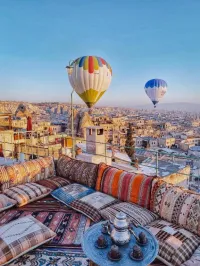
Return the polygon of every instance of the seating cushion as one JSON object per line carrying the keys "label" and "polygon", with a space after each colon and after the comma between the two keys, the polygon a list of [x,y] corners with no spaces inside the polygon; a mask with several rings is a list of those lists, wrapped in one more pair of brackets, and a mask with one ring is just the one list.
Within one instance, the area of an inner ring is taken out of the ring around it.
{"label": "seating cushion", "polygon": [[15,187],[11,187],[11,188],[5,190],[4,193],[9,197],[17,202],[17,206],[19,207],[27,204],[31,202],[35,201],[48,195],[51,191],[50,189],[35,183],[27,183],[23,185],[19,185]]}
{"label": "seating cushion", "polygon": [[63,203],[61,208],[59,209],[54,208],[49,211],[49,206],[44,205],[43,211],[37,208],[33,208],[27,205],[23,207],[16,209],[12,209],[5,212],[0,215],[0,226],[4,225],[10,222],[28,215],[32,215],[36,219],[56,233],[56,237],[49,242],[45,244],[45,248],[55,247],[58,248],[66,248],[73,249],[74,247],[81,248],[81,240],[84,233],[91,225],[91,220],[83,214],[79,213],[72,209],[63,208],[63,206],[66,207]]}
{"label": "seating cushion", "polygon": [[183,266],[199,266],[200,264],[200,245],[195,251],[190,259],[186,261],[186,262],[181,265]]}
{"label": "seating cushion", "polygon": [[5,166],[1,166],[0,169],[0,190],[3,191],[9,188],[20,184],[24,184],[28,182],[36,182],[36,181],[44,179],[49,178],[55,175],[55,171],[54,162],[52,157],[45,157],[47,158],[42,158],[34,160],[32,160],[22,163],[18,163],[13,165]]}
{"label": "seating cushion", "polygon": [[5,195],[4,194],[0,194],[0,212],[1,212],[5,210],[14,206],[14,204],[15,206],[17,202],[14,200],[9,198]]}
{"label": "seating cushion", "polygon": [[170,222],[175,223],[180,226],[185,228],[192,232],[198,234],[200,237],[200,195],[195,193],[191,191],[186,190],[180,187],[177,187],[160,180],[155,183],[152,189],[151,204],[150,210],[157,214],[162,218]]}
{"label": "seating cushion", "polygon": [[113,167],[108,167],[103,163],[99,165],[98,174],[98,178],[96,184],[96,190],[110,195],[122,201],[128,202],[135,203],[145,208],[149,209],[150,205],[150,200],[151,184],[154,177],[147,176],[143,174],[138,174],[126,172]]}
{"label": "seating cushion", "polygon": [[95,222],[98,222],[102,220],[101,213],[100,215],[100,210],[109,206],[119,201],[117,200],[111,196],[105,194],[100,192],[96,192],[91,194],[90,194],[80,199],[73,201],[70,205],[72,208],[84,214],[88,217]]}
{"label": "seating cushion", "polygon": [[146,227],[156,236],[159,243],[159,247],[158,258],[168,265],[175,266],[179,266],[189,259],[200,244],[200,237],[176,225],[161,219],[153,222]]}
{"label": "seating cushion", "polygon": [[52,192],[51,195],[58,200],[65,204],[69,206],[71,202],[72,202],[78,199],[83,198],[83,197],[95,192],[94,190],[88,187],[84,186],[80,184],[70,184],[70,185],[63,187],[57,189]]}
{"label": "seating cushion", "polygon": [[110,218],[113,220],[118,212],[122,211],[122,212],[126,214],[128,219],[134,223],[138,225],[140,225],[144,226],[159,218],[158,215],[157,215],[146,209],[141,207],[140,206],[133,203],[129,203],[121,202],[122,203],[113,204],[112,206],[105,208],[104,209],[100,211],[101,216],[106,220],[109,220]]}
{"label": "seating cushion", "polygon": [[57,175],[75,182],[81,184],[85,185],[92,188],[95,188],[98,170],[98,166],[99,165],[95,164],[74,159],[73,159],[65,155],[63,155],[58,159],[57,166]]}
{"label": "seating cushion", "polygon": [[22,255],[35,248],[50,240],[56,236],[56,234],[40,222],[31,216],[27,216],[22,218],[18,219],[0,227],[0,265],[4,265],[8,263]]}
{"label": "seating cushion", "polygon": [[72,183],[71,182],[71,181],[61,177],[56,176],[48,179],[46,179],[37,181],[36,183],[46,187],[52,190],[54,190],[60,187],[66,186]]}

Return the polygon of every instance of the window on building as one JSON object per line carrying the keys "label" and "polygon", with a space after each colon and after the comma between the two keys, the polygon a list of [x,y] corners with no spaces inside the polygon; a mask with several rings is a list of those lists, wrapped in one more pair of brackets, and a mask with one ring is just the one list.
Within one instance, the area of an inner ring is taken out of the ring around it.
{"label": "window on building", "polygon": [[89,129],[89,135],[92,135],[92,129]]}
{"label": "window on building", "polygon": [[103,135],[103,129],[98,129],[97,131],[97,135]]}

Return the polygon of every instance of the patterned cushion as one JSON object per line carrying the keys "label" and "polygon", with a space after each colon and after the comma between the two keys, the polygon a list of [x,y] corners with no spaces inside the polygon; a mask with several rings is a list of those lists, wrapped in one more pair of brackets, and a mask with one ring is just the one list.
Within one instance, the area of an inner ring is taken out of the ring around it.
{"label": "patterned cushion", "polygon": [[100,222],[98,221],[102,220],[100,212],[100,210],[109,206],[119,201],[110,196],[100,192],[96,192],[82,198],[78,200],[73,201],[70,205],[72,208],[84,214],[89,217],[89,218],[95,222]]}
{"label": "patterned cushion", "polygon": [[51,191],[50,189],[35,183],[27,183],[23,185],[19,185],[15,187],[11,187],[11,188],[5,190],[4,193],[9,197],[17,201],[17,206],[22,206],[34,201],[35,201],[48,195]]}
{"label": "patterned cushion", "polygon": [[32,160],[22,163],[18,163],[13,165],[5,166],[1,166],[0,169],[0,190],[3,191],[9,188],[20,184],[24,184],[28,182],[33,182],[51,177],[55,175],[55,171],[54,162],[52,157],[45,157],[47,158],[35,159],[37,160]]}
{"label": "patterned cushion", "polygon": [[0,227],[0,265],[4,265],[19,257],[24,254],[50,240],[57,235],[40,222],[31,216],[27,216],[22,218],[21,218],[11,222],[5,225]]}
{"label": "patterned cushion", "polygon": [[8,188],[9,186],[9,178],[6,168],[6,166],[0,166],[0,191],[3,191],[4,188]]}
{"label": "patterned cushion", "polygon": [[200,244],[200,237],[176,225],[163,220],[158,220],[153,222],[149,225],[147,227],[156,237],[159,243],[159,249],[158,258],[160,259],[168,265],[177,266],[181,265],[191,257],[194,252]]}
{"label": "patterned cushion", "polygon": [[110,195],[117,198],[122,201],[130,202],[135,203],[145,208],[149,209],[150,205],[150,195],[151,185],[153,177],[148,176],[141,174],[136,174],[123,171],[113,167],[106,167],[105,164],[100,164],[98,171],[98,177],[97,181],[96,190]]}
{"label": "patterned cushion", "polygon": [[136,224],[143,225],[143,226],[148,224],[152,222],[157,219],[158,219],[158,216],[150,211],[137,205],[133,203],[129,203],[121,202],[122,203],[115,204],[100,211],[101,215],[105,220],[109,220],[110,218],[113,220],[117,213],[121,211],[126,214],[129,220]]}
{"label": "patterned cushion", "polygon": [[200,237],[200,195],[184,189],[183,188],[174,186],[163,181],[159,181],[154,184],[152,191],[151,202],[151,210],[159,215],[164,219],[170,222],[175,223],[194,233],[198,234]]}
{"label": "patterned cushion", "polygon": [[92,193],[95,192],[94,190],[88,187],[78,184],[70,184],[70,185],[60,188],[57,189],[52,192],[51,195],[58,200],[69,206],[69,204],[77,199],[79,199]]}
{"label": "patterned cushion", "polygon": [[200,264],[200,245],[195,251],[190,259],[183,264],[183,266],[199,266]]}
{"label": "patterned cushion", "polygon": [[59,159],[57,163],[57,175],[71,180],[77,183],[85,185],[94,189],[96,182],[98,170],[98,165],[96,164],[91,163],[73,159],[67,156],[63,155],[59,158]]}
{"label": "patterned cushion", "polygon": [[110,167],[110,166],[104,163],[100,163],[98,169],[98,175],[95,188],[98,192],[99,191],[101,190],[101,182],[103,174],[106,169]]}
{"label": "patterned cushion", "polygon": [[17,202],[14,200],[9,198],[5,195],[4,194],[0,194],[0,212],[1,212],[5,210],[14,206],[14,204],[15,206]]}
{"label": "patterned cushion", "polygon": [[66,186],[72,183],[70,182],[72,181],[62,178],[63,177],[58,177],[57,176],[47,179],[37,181],[36,183],[49,188],[52,190],[54,190],[60,187]]}

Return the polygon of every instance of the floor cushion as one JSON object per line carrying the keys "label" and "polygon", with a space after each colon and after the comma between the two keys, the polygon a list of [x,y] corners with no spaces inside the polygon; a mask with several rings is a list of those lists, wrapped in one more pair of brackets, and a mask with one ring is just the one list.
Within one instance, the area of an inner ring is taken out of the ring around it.
{"label": "floor cushion", "polygon": [[50,210],[47,208],[43,208],[46,210],[41,211],[37,209],[27,208],[25,210],[21,207],[17,209],[12,209],[4,213],[0,218],[0,226],[4,225],[10,222],[26,216],[31,215],[54,232],[56,233],[56,237],[47,243],[42,246],[45,247],[53,247],[76,248],[81,248],[81,242],[83,234],[89,227],[91,224],[91,220],[83,214],[79,213],[72,209],[61,209],[60,211],[54,210]]}
{"label": "floor cushion", "polygon": [[14,206],[14,204],[15,206],[17,202],[14,200],[9,198],[5,195],[4,194],[0,194],[0,212],[1,212]]}
{"label": "floor cushion", "polygon": [[98,176],[96,184],[96,190],[112,196],[122,201],[128,202],[135,203],[145,208],[149,209],[150,205],[150,199],[151,185],[154,177],[143,175],[145,174],[139,174],[131,173],[112,167],[106,167],[105,164],[100,164],[98,170]]}
{"label": "floor cushion", "polygon": [[65,155],[63,155],[58,159],[57,164],[56,172],[57,170],[57,175],[68,179],[74,182],[85,185],[92,188],[95,188],[98,170],[98,164],[91,163],[73,159]]}
{"label": "floor cushion", "polygon": [[184,266],[199,266],[200,264],[200,245],[195,251],[192,256],[189,260],[182,264]]}
{"label": "floor cushion", "polygon": [[51,195],[58,200],[65,204],[69,206],[69,204],[77,199],[83,198],[83,197],[95,192],[94,190],[88,187],[84,186],[80,184],[70,184],[70,185],[63,187],[57,189],[52,192]]}
{"label": "floor cushion", "polygon": [[152,222],[157,219],[158,219],[158,215],[157,215],[146,209],[141,207],[140,206],[133,203],[129,203],[121,202],[122,203],[113,204],[112,206],[105,208],[104,209],[100,211],[101,216],[106,220],[109,220],[109,217],[113,220],[118,212],[122,211],[122,212],[126,214],[128,219],[134,223],[138,225],[146,225]]}
{"label": "floor cushion", "polygon": [[161,218],[173,223],[175,223],[180,226],[190,231],[199,235],[200,237],[200,195],[194,192],[186,190],[183,188],[169,184],[163,181],[159,181],[154,184],[152,190],[151,203],[150,210],[158,214]]}
{"label": "floor cushion", "polygon": [[159,219],[146,226],[156,237],[159,243],[159,247],[158,258],[163,261],[166,265],[177,266],[181,265],[190,258],[200,244],[200,237],[182,228],[177,225],[164,220]]}
{"label": "floor cushion", "polygon": [[36,183],[46,187],[52,190],[54,190],[60,187],[66,186],[72,183],[71,182],[71,181],[61,177],[56,176],[54,177],[42,180],[37,181]]}
{"label": "floor cushion", "polygon": [[[41,170],[41,174],[40,172],[39,178],[40,180],[45,179],[52,177],[56,175],[54,159],[52,156],[47,156],[49,157],[40,158],[35,160],[40,164]],[[36,180],[37,182],[37,177]]]}
{"label": "floor cushion", "polygon": [[55,233],[33,217],[31,216],[27,216],[22,218],[21,218],[0,227],[0,265],[4,265],[16,258],[41,245],[45,243],[55,237],[56,235]]}
{"label": "floor cushion", "polygon": [[33,201],[36,201],[37,199],[42,198],[48,195],[51,191],[50,189],[35,183],[25,183],[27,184],[15,186],[5,190],[4,193],[9,197],[17,202],[17,206],[22,206]]}
{"label": "floor cushion", "polygon": [[95,222],[98,222],[102,220],[101,213],[100,215],[100,210],[109,206],[119,201],[117,200],[111,196],[108,195],[100,192],[96,192],[91,194],[90,194],[80,199],[78,199],[74,201],[70,204],[70,207],[84,214],[89,217],[89,218]]}

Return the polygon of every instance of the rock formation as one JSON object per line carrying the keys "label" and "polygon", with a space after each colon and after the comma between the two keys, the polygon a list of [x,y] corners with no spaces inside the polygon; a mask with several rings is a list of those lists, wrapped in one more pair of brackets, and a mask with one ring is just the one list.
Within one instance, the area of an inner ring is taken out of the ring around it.
{"label": "rock formation", "polygon": [[[83,110],[78,111],[74,110],[74,136],[79,137],[86,138],[86,127],[94,125],[90,117],[90,116],[87,111]],[[68,125],[68,131],[71,132],[71,117],[70,117]]]}

